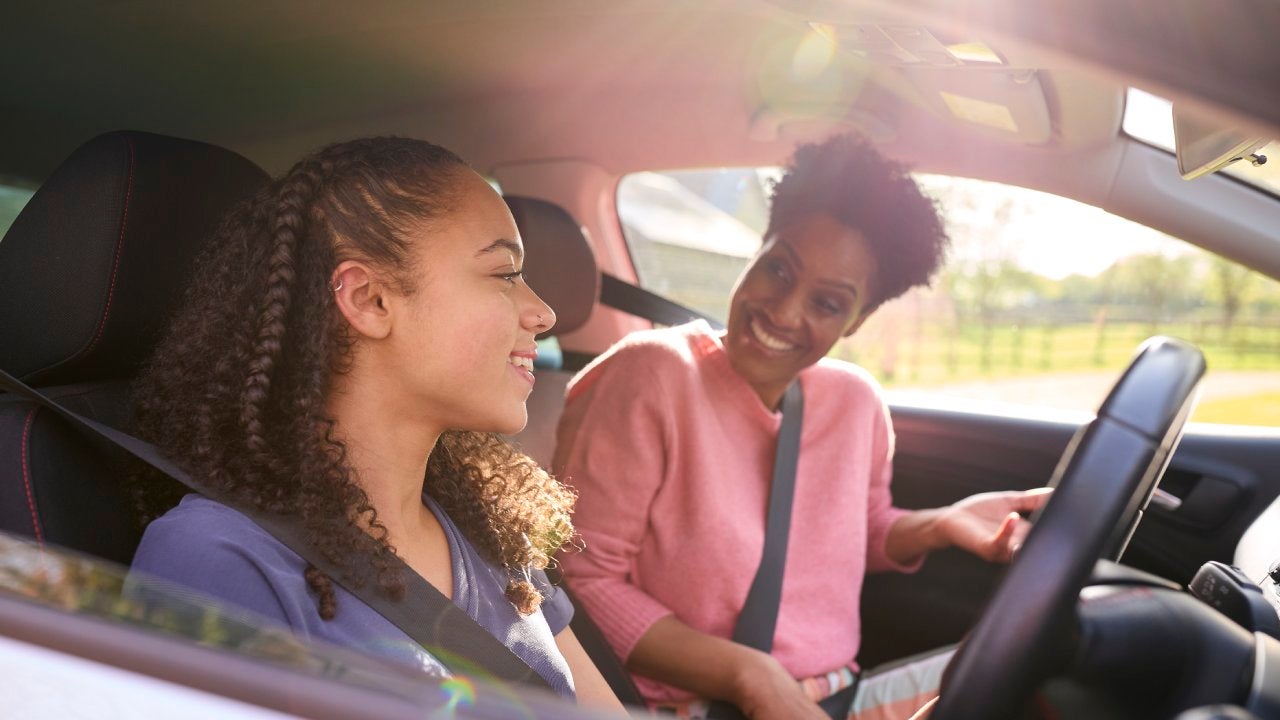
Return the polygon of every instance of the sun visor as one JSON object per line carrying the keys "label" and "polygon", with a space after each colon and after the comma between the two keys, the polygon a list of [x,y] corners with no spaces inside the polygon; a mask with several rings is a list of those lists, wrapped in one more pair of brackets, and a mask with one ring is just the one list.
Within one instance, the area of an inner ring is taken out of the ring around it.
{"label": "sun visor", "polygon": [[1040,73],[1033,69],[1009,67],[1007,58],[986,43],[972,38],[945,38],[924,27],[908,25],[840,24],[810,22],[811,29],[844,53],[878,68],[878,82],[907,102],[923,105],[936,114],[1009,141],[1029,145],[1045,144],[1051,139],[1052,124]]}
{"label": "sun visor", "polygon": [[919,91],[934,112],[998,136],[1030,145],[1046,144],[1050,139],[1052,131],[1048,107],[1039,74],[1033,70],[987,69],[960,69],[904,68],[899,69]]}

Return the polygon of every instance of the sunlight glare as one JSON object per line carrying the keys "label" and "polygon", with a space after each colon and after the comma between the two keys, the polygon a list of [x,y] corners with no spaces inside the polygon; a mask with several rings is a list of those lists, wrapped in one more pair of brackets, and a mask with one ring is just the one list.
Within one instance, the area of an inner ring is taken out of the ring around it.
{"label": "sunlight glare", "polygon": [[830,65],[834,57],[835,49],[835,43],[830,39],[835,36],[831,31],[821,27],[815,26],[804,38],[796,49],[791,62],[791,76],[798,81],[806,81],[814,79],[821,75]]}
{"label": "sunlight glare", "polygon": [[1168,100],[1134,88],[1128,88],[1123,121],[1123,131],[1130,136],[1170,151],[1174,150],[1174,135],[1172,115],[1172,103]]}
{"label": "sunlight glare", "polygon": [[465,677],[456,676],[441,683],[440,687],[448,694],[449,698],[447,705],[447,711],[454,711],[460,707],[467,708],[474,705],[476,695],[473,683]]}

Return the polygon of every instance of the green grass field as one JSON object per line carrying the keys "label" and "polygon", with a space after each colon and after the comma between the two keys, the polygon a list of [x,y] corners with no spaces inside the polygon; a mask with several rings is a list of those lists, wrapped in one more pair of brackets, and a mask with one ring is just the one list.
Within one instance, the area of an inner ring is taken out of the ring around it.
{"label": "green grass field", "polygon": [[1241,424],[1274,427],[1280,427],[1280,392],[1264,392],[1246,396],[1203,401],[1196,407],[1191,420],[1199,422]]}
{"label": "green grass field", "polygon": [[[1280,326],[1237,326],[1228,338],[1215,326],[1182,324],[1153,327],[1147,324],[1113,322],[1104,324],[1002,326],[985,330],[975,323],[956,329],[939,324],[898,327],[892,335],[870,325],[834,347],[831,355],[860,364],[876,375],[887,388],[907,386],[918,389],[948,384],[1019,377],[1102,371],[1121,372],[1143,340],[1157,333],[1191,341],[1204,352],[1210,372],[1235,371],[1273,371],[1280,375]],[[1198,421],[1280,426],[1280,395],[1267,389],[1247,396],[1202,401],[1193,419]]]}
{"label": "green grass field", "polygon": [[1122,370],[1143,340],[1155,334],[1171,335],[1195,343],[1205,354],[1209,368],[1219,370],[1280,370],[1280,327],[1239,327],[1227,341],[1216,328],[1110,323],[1101,328],[1091,325],[996,327],[987,332],[977,325],[962,326],[958,331],[938,325],[925,325],[917,332],[907,328],[899,334],[892,372],[887,372],[888,345],[881,336],[861,332],[833,347],[833,356],[858,363],[877,373],[885,384],[908,383],[914,385],[1022,375],[1107,369]]}

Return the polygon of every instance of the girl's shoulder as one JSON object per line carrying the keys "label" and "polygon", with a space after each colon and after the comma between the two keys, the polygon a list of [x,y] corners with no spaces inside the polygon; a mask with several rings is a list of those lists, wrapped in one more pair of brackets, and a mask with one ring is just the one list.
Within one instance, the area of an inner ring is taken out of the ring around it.
{"label": "girl's shoulder", "polygon": [[197,494],[187,494],[179,504],[148,525],[139,551],[150,544],[161,542],[168,546],[184,546],[190,543],[202,548],[226,539],[233,539],[238,543],[248,545],[281,546],[281,543],[241,512],[231,507]]}
{"label": "girl's shoulder", "polygon": [[174,508],[147,526],[130,569],[149,578],[178,584],[277,619],[285,619],[280,595],[283,589],[298,585],[305,567],[304,561],[245,515],[230,507],[198,495],[188,495]]}

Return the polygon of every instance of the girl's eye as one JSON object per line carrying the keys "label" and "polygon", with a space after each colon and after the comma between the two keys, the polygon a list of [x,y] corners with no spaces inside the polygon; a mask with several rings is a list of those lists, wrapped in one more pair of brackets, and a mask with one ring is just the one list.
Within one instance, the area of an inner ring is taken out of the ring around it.
{"label": "girl's eye", "polygon": [[523,270],[519,270],[509,273],[505,273],[497,276],[495,276],[511,285],[515,285],[517,279],[521,278],[523,275]]}

